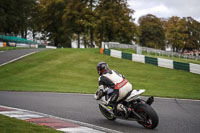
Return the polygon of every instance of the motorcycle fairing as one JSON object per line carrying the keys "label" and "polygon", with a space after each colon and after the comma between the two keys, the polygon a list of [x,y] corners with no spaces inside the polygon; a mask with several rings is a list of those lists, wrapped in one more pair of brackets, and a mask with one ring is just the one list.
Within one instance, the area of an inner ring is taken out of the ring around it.
{"label": "motorcycle fairing", "polygon": [[124,100],[127,102],[129,102],[133,100],[134,99],[135,99],[140,95],[146,91],[143,89],[140,90],[133,90],[130,95],[131,96],[129,96]]}

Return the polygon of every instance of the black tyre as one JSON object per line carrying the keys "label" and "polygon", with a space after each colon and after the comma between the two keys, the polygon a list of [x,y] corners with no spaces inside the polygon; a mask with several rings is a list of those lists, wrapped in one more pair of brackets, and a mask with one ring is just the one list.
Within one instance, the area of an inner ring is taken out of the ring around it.
{"label": "black tyre", "polygon": [[110,113],[99,104],[99,108],[101,112],[107,119],[112,121],[116,119],[116,117],[111,115]]}
{"label": "black tyre", "polygon": [[151,106],[146,104],[142,104],[138,105],[138,106],[135,111],[143,118],[143,121],[139,121],[137,122],[145,127],[145,128],[152,129],[156,128],[159,122],[159,119],[157,114]]}

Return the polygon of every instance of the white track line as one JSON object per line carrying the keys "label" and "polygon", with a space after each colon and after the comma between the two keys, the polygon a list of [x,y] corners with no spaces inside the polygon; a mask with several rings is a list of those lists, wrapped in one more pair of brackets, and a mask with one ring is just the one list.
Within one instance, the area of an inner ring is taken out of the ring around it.
{"label": "white track line", "polygon": [[35,53],[37,52],[31,52],[31,53],[24,55],[12,60],[2,64],[0,64],[0,67],[7,64],[18,60],[30,55]]}
{"label": "white track line", "polygon": [[[106,128],[90,124],[82,122],[69,119],[63,118],[58,117],[46,114],[33,111],[26,110],[17,108],[11,107],[0,105],[0,107],[2,107],[16,110],[18,111],[4,111],[0,114],[4,114],[2,113],[5,112],[5,115],[9,116],[8,114],[12,112],[17,114],[18,112],[20,115],[20,112],[23,112],[27,114],[30,114],[30,116],[34,115],[34,116],[38,115],[36,116],[42,117],[40,116],[53,118],[61,120],[68,122],[69,122],[80,125],[82,127],[79,129],[83,129],[83,126],[85,130],[86,128],[89,132],[86,133],[104,133],[102,132],[111,133],[122,133],[122,132]],[[79,130],[77,130],[77,132],[75,130],[77,129],[73,128],[75,132],[77,133],[79,133]],[[64,128],[62,129],[61,127],[61,130],[65,131],[68,129]],[[20,119],[18,115],[15,117],[18,117]],[[69,130],[72,130],[70,127]],[[84,133],[86,132],[82,132],[80,133]],[[22,118],[23,120],[23,117]]]}
{"label": "white track line", "polygon": [[81,127],[71,128],[64,128],[58,129],[56,130],[62,131],[68,133],[72,132],[75,133],[106,133],[101,131],[95,130],[87,127],[79,126]]}

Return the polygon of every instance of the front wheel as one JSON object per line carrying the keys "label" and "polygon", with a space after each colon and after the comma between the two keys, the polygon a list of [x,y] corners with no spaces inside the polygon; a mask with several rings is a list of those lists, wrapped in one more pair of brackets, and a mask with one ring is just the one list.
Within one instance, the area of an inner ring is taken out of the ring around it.
{"label": "front wheel", "polygon": [[113,121],[117,118],[116,117],[112,115],[105,109],[99,104],[99,108],[102,114],[109,120]]}
{"label": "front wheel", "polygon": [[137,122],[145,127],[145,128],[152,129],[156,128],[159,122],[159,119],[157,114],[151,106],[146,104],[141,104],[136,108],[136,112],[142,117],[142,120],[140,121]]}

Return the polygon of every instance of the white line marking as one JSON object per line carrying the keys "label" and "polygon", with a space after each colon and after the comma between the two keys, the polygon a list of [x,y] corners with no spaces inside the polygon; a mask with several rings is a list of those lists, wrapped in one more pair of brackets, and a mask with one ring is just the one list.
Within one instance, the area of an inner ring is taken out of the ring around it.
{"label": "white line marking", "polygon": [[37,118],[44,117],[39,115],[34,115],[28,114],[30,115],[17,114],[19,115],[13,114],[5,114],[6,116],[13,117],[18,119],[19,117],[19,119],[22,118],[27,118],[28,119],[33,118]]}
{"label": "white line marking", "polygon": [[84,127],[80,126],[82,127],[70,128],[62,128],[57,130],[62,131],[68,133],[80,133],[78,132],[83,133],[106,133],[104,132],[93,129],[85,127]]}
{"label": "white line marking", "polygon": [[0,67],[7,64],[18,60],[30,55],[36,53],[36,51],[34,52],[32,52],[28,54],[24,55],[12,60],[2,64],[0,64]]}
{"label": "white line marking", "polygon": [[6,114],[4,115],[15,114],[24,114],[26,112],[18,111],[1,111],[0,114]]}
{"label": "white line marking", "polygon": [[25,120],[35,118],[42,118],[44,116],[40,116],[38,115],[39,116],[33,115],[29,115],[25,116],[27,115],[20,117],[16,118],[18,119]]}
{"label": "white line marking", "polygon": [[19,119],[26,120],[24,119],[37,118],[43,117],[43,116],[31,113],[29,113],[22,111],[0,111],[0,114],[2,114],[6,116],[13,117]]}
{"label": "white line marking", "polygon": [[96,130],[97,130],[108,133],[122,133],[122,132],[106,128],[90,124],[82,122],[69,119],[63,118],[58,117],[46,114],[33,111],[26,110],[17,108],[11,107],[0,105],[0,107],[2,107],[16,110],[18,111],[1,111],[4,112],[11,112],[9,113],[13,112],[17,112],[21,111],[27,114],[30,114],[28,113],[38,115],[40,116],[53,118],[61,120],[68,122],[69,122],[83,126]]}

